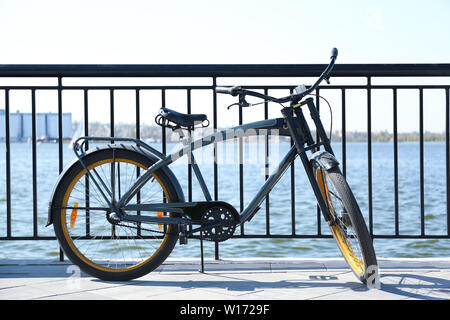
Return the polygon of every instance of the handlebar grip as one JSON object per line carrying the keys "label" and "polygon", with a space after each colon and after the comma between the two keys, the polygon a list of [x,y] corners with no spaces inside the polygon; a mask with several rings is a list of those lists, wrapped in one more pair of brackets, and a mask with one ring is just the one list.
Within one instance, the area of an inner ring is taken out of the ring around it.
{"label": "handlebar grip", "polygon": [[216,87],[215,90],[216,93],[220,93],[231,94],[233,87]]}
{"label": "handlebar grip", "polygon": [[333,48],[331,52],[331,58],[337,58],[338,54],[338,50],[337,48]]}
{"label": "handlebar grip", "polygon": [[216,87],[215,90],[216,93],[222,93],[229,94],[235,96],[239,93],[237,92],[242,88],[239,86],[234,86],[232,87]]}

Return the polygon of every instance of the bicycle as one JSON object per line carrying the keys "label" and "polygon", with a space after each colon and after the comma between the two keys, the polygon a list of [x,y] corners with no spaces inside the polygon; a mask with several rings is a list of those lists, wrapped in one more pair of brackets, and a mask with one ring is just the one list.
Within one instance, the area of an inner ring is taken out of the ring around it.
{"label": "bicycle", "polygon": [[[338,54],[337,49],[333,49],[330,62],[314,84],[308,88],[304,85],[299,86],[287,97],[277,98],[237,86],[229,87],[216,87],[214,92],[238,96],[238,107],[251,107],[245,96],[251,96],[280,104],[283,117],[254,122],[218,132],[193,142],[191,133],[198,125],[207,126],[209,122],[205,114],[183,114],[163,107],[155,118],[156,124],[178,131],[184,146],[178,151],[166,156],[139,139],[108,137],[80,137],[74,144],[75,159],[61,174],[56,182],[49,206],[48,226],[53,224],[55,233],[61,247],[68,258],[85,272],[100,279],[117,281],[138,278],[152,271],[163,263],[179,240],[181,245],[186,244],[189,237],[199,234],[201,239],[222,242],[232,237],[237,226],[251,219],[257,213],[259,206],[297,156],[300,158],[320,209],[342,254],[356,277],[365,284],[377,271],[377,261],[372,241],[359,207],[351,190],[340,170],[318,112],[310,95],[324,79],[328,82]],[[245,209],[240,213],[229,203],[213,200],[193,154],[194,150],[222,140],[233,139],[250,130],[276,130],[280,135],[291,136],[293,145]],[[206,201],[186,202],[178,179],[167,166],[183,156],[187,156],[203,193]],[[313,137],[303,112],[304,107],[308,108],[316,128],[317,142]],[[87,150],[88,141],[110,143]]]}

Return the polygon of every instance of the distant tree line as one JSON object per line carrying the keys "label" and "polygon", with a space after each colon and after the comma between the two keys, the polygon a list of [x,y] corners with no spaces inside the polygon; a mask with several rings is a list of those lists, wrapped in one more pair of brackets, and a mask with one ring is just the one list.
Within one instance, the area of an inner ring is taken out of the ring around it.
{"label": "distant tree line", "polygon": [[[379,132],[372,132],[372,142],[394,142],[394,134],[387,131],[381,131]],[[411,132],[409,133],[397,133],[397,140],[400,142],[415,142],[420,141],[420,132]],[[367,132],[346,132],[346,141],[351,142],[367,142]],[[424,141],[431,142],[436,142],[445,141],[445,133],[435,133],[426,131],[423,135]],[[334,132],[332,136],[332,141],[338,142],[342,141],[342,132]]]}
{"label": "distant tree line", "polygon": [[[141,139],[149,140],[155,142],[160,142],[162,138],[162,128],[158,126],[141,124],[140,129],[140,135]],[[128,124],[116,123],[114,126],[114,136],[119,137],[136,137],[136,128],[135,124]],[[92,136],[110,136],[111,133],[109,124],[95,122],[89,123],[88,133]],[[386,131],[382,131],[378,132],[372,132],[372,142],[393,142],[394,139],[393,134]],[[367,142],[367,132],[355,132],[346,132],[346,142]],[[414,142],[419,141],[420,137],[419,132],[413,132],[409,133],[398,133],[397,137],[399,142]],[[424,141],[433,142],[445,141],[445,133],[424,132]],[[166,132],[166,138],[168,142],[178,142],[178,134],[169,129]],[[332,142],[342,142],[342,131],[337,131],[332,133]],[[73,132],[76,133],[80,122],[75,121],[72,125]],[[312,136],[315,136],[314,131]]]}

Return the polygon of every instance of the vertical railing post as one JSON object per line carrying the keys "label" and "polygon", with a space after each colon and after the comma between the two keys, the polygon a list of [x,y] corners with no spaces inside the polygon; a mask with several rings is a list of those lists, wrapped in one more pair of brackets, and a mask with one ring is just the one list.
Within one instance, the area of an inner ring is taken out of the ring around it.
{"label": "vertical railing post", "polygon": [[[188,201],[191,202],[192,200],[193,195],[192,182],[192,160],[191,153],[188,158],[188,188]],[[192,113],[191,102],[191,89],[187,89],[186,93],[187,105],[187,114],[191,114]],[[201,248],[202,262],[203,260],[203,234],[201,232],[200,240],[201,244]],[[192,137],[193,132],[189,132],[189,139],[193,138]],[[189,226],[189,231],[193,230],[192,229],[192,225]],[[203,262],[202,265],[203,267]]]}
{"label": "vertical railing post", "polygon": [[[244,211],[245,206],[244,205],[244,187],[243,166],[244,159],[243,152],[243,139],[240,135],[238,139],[238,143],[239,149],[238,148],[239,158],[239,194],[240,212]],[[243,125],[243,111],[241,106],[238,106],[238,119],[239,125]],[[240,230],[242,235],[246,234],[245,233],[245,224],[242,224]]]}
{"label": "vertical railing post", "polygon": [[423,90],[421,87],[419,90],[419,118],[420,124],[419,122],[420,152],[420,214],[421,232],[421,236],[425,236],[425,230],[424,207],[424,135],[423,112]]}
{"label": "vertical railing post", "polygon": [[38,230],[37,229],[37,170],[36,139],[36,108],[35,89],[31,89],[31,96],[32,118],[32,186],[32,204],[33,208],[32,213],[33,211],[33,237],[37,237]]}
{"label": "vertical railing post", "polygon": [[394,208],[395,224],[395,235],[399,236],[399,204],[398,181],[398,130],[397,107],[397,90],[395,87],[393,90],[393,133],[394,155],[394,188],[395,204]]}
{"label": "vertical railing post", "polygon": [[[136,130],[135,135],[136,139],[140,139],[140,90],[136,88],[135,93],[135,119],[136,123],[135,130]],[[141,191],[139,190],[136,195],[136,203],[139,204],[141,203]],[[142,236],[141,235],[141,225],[139,222],[137,225],[137,230],[136,232],[138,237]],[[136,178],[139,178],[140,174],[140,169],[142,169],[138,166],[137,165],[136,172]],[[138,216],[142,213],[139,211],[136,212]]]}
{"label": "vertical railing post", "polygon": [[[316,209],[317,229],[317,236],[321,236],[322,232],[321,231],[321,218],[322,216],[320,208],[318,204],[315,206],[317,207]],[[316,89],[316,105],[317,111],[320,115],[320,100],[319,96],[320,92],[320,89]],[[321,142],[319,141],[320,137],[317,129],[316,132],[316,142]],[[291,147],[293,143],[292,142],[292,137],[291,140]]]}
{"label": "vertical railing post", "polygon": [[59,173],[61,173],[63,169],[63,138],[62,119],[62,112],[63,114],[62,107],[62,78],[60,75],[58,78],[58,141],[59,161]]}
{"label": "vertical railing post", "polygon": [[[58,130],[58,154],[59,168],[59,172],[60,174],[63,170],[63,140],[62,119],[62,77],[58,75]],[[59,260],[64,262],[64,254],[61,248],[60,249]]]}
{"label": "vertical railing post", "polygon": [[[83,101],[84,107],[83,105],[84,113],[84,136],[89,136],[89,118],[88,113],[89,115],[88,106],[88,90],[84,88],[83,93]],[[89,181],[89,177],[86,173],[85,178],[85,197],[86,207],[88,208],[90,204],[90,194]],[[86,213],[86,222],[85,229],[86,237],[90,237],[90,212],[87,208]],[[85,150],[87,151],[89,147],[89,141],[85,140]]]}
{"label": "vertical railing post", "polygon": [[342,118],[342,139],[341,137],[342,145],[342,164],[343,174],[345,178],[346,176],[346,169],[347,165],[346,160],[346,93],[345,89],[342,89],[341,94],[341,98]]}
{"label": "vertical railing post", "polygon": [[135,135],[136,139],[140,139],[140,89],[136,89],[135,92],[135,118],[136,124],[135,131],[136,129]]}
{"label": "vertical railing post", "polygon": [[[218,157],[217,152],[217,144],[218,143],[214,142],[214,200],[217,201],[218,199],[218,165],[217,161]],[[217,120],[217,94],[215,91],[215,89],[217,85],[217,80],[215,76],[213,78],[213,126],[214,132],[216,132],[218,127]],[[215,260],[219,260],[219,244],[216,240],[215,245]]]}
{"label": "vertical railing post", "polygon": [[[115,129],[114,127],[115,125],[114,120],[115,122],[114,113],[114,90],[112,89],[110,89],[110,137],[114,137],[115,135]],[[114,143],[113,139],[110,143]]]}
{"label": "vertical railing post", "polygon": [[[161,126],[162,130],[162,153],[165,154],[166,154],[166,142],[167,144],[166,137],[166,128],[163,126]],[[165,89],[162,89],[161,92],[161,105],[164,109],[165,108],[166,100]]]}
{"label": "vertical railing post", "polygon": [[12,236],[11,233],[11,157],[10,134],[10,118],[9,95],[9,89],[5,89],[5,132],[6,154],[6,201],[7,199],[6,208],[6,235],[8,239]]}
{"label": "vertical railing post", "polygon": [[[290,170],[290,177],[291,187],[290,185],[291,191],[291,208],[290,212],[291,218],[291,234],[295,234],[295,203],[296,199],[295,186],[295,157],[294,159],[291,163]],[[290,94],[292,94],[294,89],[290,89]],[[293,145],[293,141],[291,138],[291,146]]]}
{"label": "vertical railing post", "polygon": [[[115,125],[114,121],[115,117],[114,112],[115,112],[114,107],[114,89],[110,89],[109,91],[110,97],[109,101],[110,103],[110,137],[114,137],[115,135]],[[115,201],[116,192],[115,187],[115,151],[113,148],[112,153],[113,160],[111,163],[110,167],[111,167],[110,171],[111,177],[111,195],[113,204]],[[115,238],[116,236],[116,225],[112,223],[111,227],[112,237]],[[114,144],[114,140],[111,140],[111,143]]]}
{"label": "vertical railing post", "polygon": [[[188,163],[188,201],[191,202],[192,200],[192,163],[191,159],[189,156]],[[191,109],[191,89],[187,89],[187,113],[190,114],[191,114],[192,110]]]}
{"label": "vertical railing post", "polygon": [[447,213],[447,235],[450,236],[450,97],[449,93],[450,89],[448,87],[445,91],[446,99],[446,132],[445,136],[446,152],[446,193],[447,199],[446,203]]}
{"label": "vertical railing post", "polygon": [[446,153],[446,165],[445,163],[446,171],[446,194],[447,202],[446,200],[447,216],[447,235],[450,236],[450,99],[449,88],[445,89],[446,103],[446,131],[445,135]]}
{"label": "vertical railing post", "polygon": [[[264,162],[265,176],[266,181],[269,177],[269,131],[265,136],[265,158]],[[265,208],[266,230],[266,235],[270,235],[270,203],[269,194],[267,194],[265,198]],[[264,120],[268,119],[268,101],[264,101]],[[268,96],[268,90],[266,87],[264,90],[264,94]],[[293,230],[294,234],[295,232],[295,227]]]}
{"label": "vertical railing post", "polygon": [[367,145],[368,155],[367,153],[368,161],[368,194],[369,216],[369,231],[371,236],[373,236],[373,212],[372,189],[372,128],[371,93],[371,78],[369,75],[367,78],[367,141],[368,147]]}

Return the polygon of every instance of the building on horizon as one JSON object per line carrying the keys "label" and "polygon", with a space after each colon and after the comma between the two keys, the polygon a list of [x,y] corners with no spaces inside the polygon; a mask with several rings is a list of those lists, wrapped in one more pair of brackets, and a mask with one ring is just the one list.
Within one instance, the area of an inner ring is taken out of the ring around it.
{"label": "building on horizon", "polygon": [[[16,113],[10,113],[9,117],[10,135],[10,142],[26,142],[32,139],[32,113],[21,113],[17,111]],[[42,141],[51,141],[59,139],[58,126],[58,113],[36,113],[36,139]],[[71,113],[62,113],[62,137],[64,140],[72,138],[72,117]],[[0,108],[0,141],[5,141],[6,137],[5,122],[5,110]]]}

